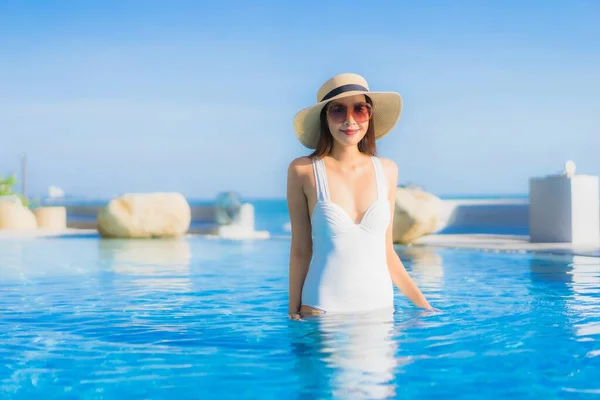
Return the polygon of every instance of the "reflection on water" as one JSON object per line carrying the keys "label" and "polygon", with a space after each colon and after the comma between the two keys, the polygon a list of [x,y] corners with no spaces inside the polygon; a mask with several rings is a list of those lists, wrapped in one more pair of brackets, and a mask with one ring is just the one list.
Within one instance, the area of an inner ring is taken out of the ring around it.
{"label": "reflection on water", "polygon": [[17,281],[30,283],[42,279],[49,279],[54,280],[58,278],[82,277],[97,272],[97,256],[95,242],[68,238],[63,238],[51,240],[43,238],[35,239],[19,239],[0,240],[0,282]]}
{"label": "reflection on water", "polygon": [[[600,317],[600,259],[595,257],[561,255],[559,256],[547,256],[530,259],[530,268],[532,280],[544,282],[550,284],[543,287],[545,291],[542,295],[548,297],[545,313],[555,313],[557,317],[565,320],[564,328],[568,329],[564,334],[573,335],[581,341],[594,343],[600,341],[600,325],[597,321]],[[600,355],[593,348],[587,355],[594,357]]]}
{"label": "reflection on water", "polygon": [[572,277],[571,282],[572,289],[573,289],[576,296],[584,297],[590,294],[598,294],[600,291],[600,258],[595,257],[577,256],[573,256],[570,264]]}
{"label": "reflection on water", "polygon": [[555,256],[550,255],[542,257],[535,257],[530,259],[530,269],[532,281],[541,281],[546,283],[557,284],[564,288],[567,284],[571,282],[572,276],[572,266],[573,256]]}
{"label": "reflection on water", "polygon": [[568,289],[573,299],[584,300],[596,300],[590,296],[600,294],[600,258],[584,256],[569,255],[552,256],[548,255],[543,257],[535,257],[530,260],[530,269],[532,281],[541,281],[553,284],[555,289]]}
{"label": "reflection on water", "polygon": [[107,239],[98,241],[100,260],[107,268],[121,275],[131,277],[134,284],[143,286],[151,290],[190,291],[189,267],[191,258],[191,249],[186,239]]}
{"label": "reflection on water", "polygon": [[[295,371],[301,382],[306,393],[331,393],[334,398],[355,398],[374,399],[393,398],[399,394],[397,375],[415,360],[415,355],[400,348],[401,330],[414,329],[425,322],[412,306],[398,307],[399,315],[395,315],[393,309],[357,314],[328,314],[306,318],[301,322],[292,322],[290,326],[292,351],[295,357]],[[397,246],[396,251],[417,284],[433,298],[439,297],[444,290],[444,271],[443,258],[438,249],[429,247]],[[417,319],[412,322],[411,315]],[[399,323],[398,318],[405,322]],[[301,392],[298,398],[303,398]]]}
{"label": "reflection on water", "polygon": [[[600,324],[598,321],[600,317],[600,259],[595,257],[573,256],[569,272],[571,278],[568,285],[573,294],[566,301],[566,305],[569,317],[574,328],[576,336],[581,340],[589,341],[600,342]],[[596,357],[600,355],[597,345],[594,349],[590,349],[588,356]]]}
{"label": "reflection on water", "polygon": [[398,255],[406,267],[410,267],[411,276],[419,287],[433,291],[438,291],[443,288],[444,280],[444,276],[443,259],[438,249],[428,247],[414,246],[398,247],[397,249]]}
{"label": "reflection on water", "polygon": [[25,280],[27,266],[24,259],[25,249],[24,243],[15,241],[7,241],[0,243],[0,279],[4,281],[16,279],[19,280]]}
{"label": "reflection on water", "polygon": [[398,250],[409,271],[441,313],[422,313],[397,293],[396,314],[327,315],[289,322],[287,312],[289,246],[279,240],[239,242],[188,237],[183,240],[73,240],[62,238],[0,244],[0,262],[6,261],[15,278],[0,281],[0,335],[5,344],[0,352],[0,387],[10,398],[45,398],[76,397],[136,398],[151,392],[153,398],[193,397],[200,398],[252,397],[257,398],[319,398],[451,398],[455,397],[541,399],[600,392],[598,380],[600,329],[600,261],[584,257],[560,258],[452,249],[402,248]]}
{"label": "reflection on water", "polygon": [[[396,357],[397,347],[393,308],[375,312],[356,314],[325,315],[306,318],[303,323],[292,323],[292,328],[299,337],[292,339],[292,346],[296,361],[296,371],[308,390],[313,392],[320,387],[328,387],[336,398],[362,398],[371,399],[388,398],[395,395],[395,368],[406,363],[401,357]],[[319,377],[320,381],[314,381],[314,377]]]}

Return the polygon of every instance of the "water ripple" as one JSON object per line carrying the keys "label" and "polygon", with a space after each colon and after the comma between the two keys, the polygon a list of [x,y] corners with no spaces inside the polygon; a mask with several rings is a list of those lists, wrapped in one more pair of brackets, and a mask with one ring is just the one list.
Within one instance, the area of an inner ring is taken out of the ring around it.
{"label": "water ripple", "polygon": [[513,396],[519,398],[554,398],[598,394],[597,379],[600,362],[600,266],[597,259],[409,248],[398,251],[414,279],[441,313],[422,312],[397,291],[395,312],[309,318],[291,322],[287,317],[287,259],[289,246],[282,240],[249,242],[192,239],[181,241],[116,241],[46,239],[0,244],[0,279],[0,395],[9,398],[168,398],[428,398],[487,398]]}

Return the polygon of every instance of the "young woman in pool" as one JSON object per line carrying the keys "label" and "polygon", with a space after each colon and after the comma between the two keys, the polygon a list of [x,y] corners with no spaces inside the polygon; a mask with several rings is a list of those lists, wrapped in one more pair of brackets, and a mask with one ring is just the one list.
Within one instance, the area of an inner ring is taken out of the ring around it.
{"label": "young woman in pool", "polygon": [[297,158],[288,167],[287,198],[292,233],[289,269],[289,316],[296,319],[304,315],[331,313],[362,312],[389,308],[394,310],[393,283],[417,306],[427,309],[433,309],[408,274],[393,247],[392,230],[398,171],[395,162],[376,156],[376,140],[386,135],[398,121],[402,108],[402,97],[396,92],[370,92],[366,80],[359,75],[346,73],[335,76],[323,84],[317,94],[317,103],[298,112],[294,119],[294,127],[297,137],[302,144],[313,151],[310,156]]}

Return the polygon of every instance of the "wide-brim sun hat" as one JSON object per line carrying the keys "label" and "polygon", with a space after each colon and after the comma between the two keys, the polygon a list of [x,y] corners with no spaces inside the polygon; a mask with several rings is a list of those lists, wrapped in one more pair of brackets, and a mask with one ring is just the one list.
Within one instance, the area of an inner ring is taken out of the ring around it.
{"label": "wide-brim sun hat", "polygon": [[315,149],[319,141],[321,131],[320,114],[324,106],[334,100],[355,95],[363,94],[368,96],[373,102],[373,116],[369,122],[373,126],[376,140],[385,136],[394,128],[400,117],[403,105],[403,99],[399,93],[386,91],[371,91],[365,78],[357,74],[351,73],[341,73],[326,81],[319,89],[317,93],[317,103],[301,110],[295,115],[293,122],[295,133],[300,142],[307,148]]}

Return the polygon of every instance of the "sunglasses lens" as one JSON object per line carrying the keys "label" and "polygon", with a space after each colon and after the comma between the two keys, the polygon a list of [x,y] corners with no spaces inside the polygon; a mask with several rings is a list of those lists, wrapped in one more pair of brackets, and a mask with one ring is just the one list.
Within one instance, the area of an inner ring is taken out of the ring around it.
{"label": "sunglasses lens", "polygon": [[334,104],[328,108],[328,112],[329,116],[333,122],[338,123],[345,121],[347,114],[347,110],[346,106],[339,104]]}
{"label": "sunglasses lens", "polygon": [[370,119],[372,114],[372,110],[371,106],[367,103],[358,103],[353,106],[353,118],[354,118],[356,122],[361,123],[366,121]]}
{"label": "sunglasses lens", "polygon": [[[370,104],[366,103],[357,103],[352,106],[352,116],[354,120],[358,123],[362,123],[368,121],[372,116],[372,108]],[[345,121],[348,115],[348,109],[345,105],[341,104],[332,104],[328,109],[328,114],[331,120],[335,123],[340,123]]]}

